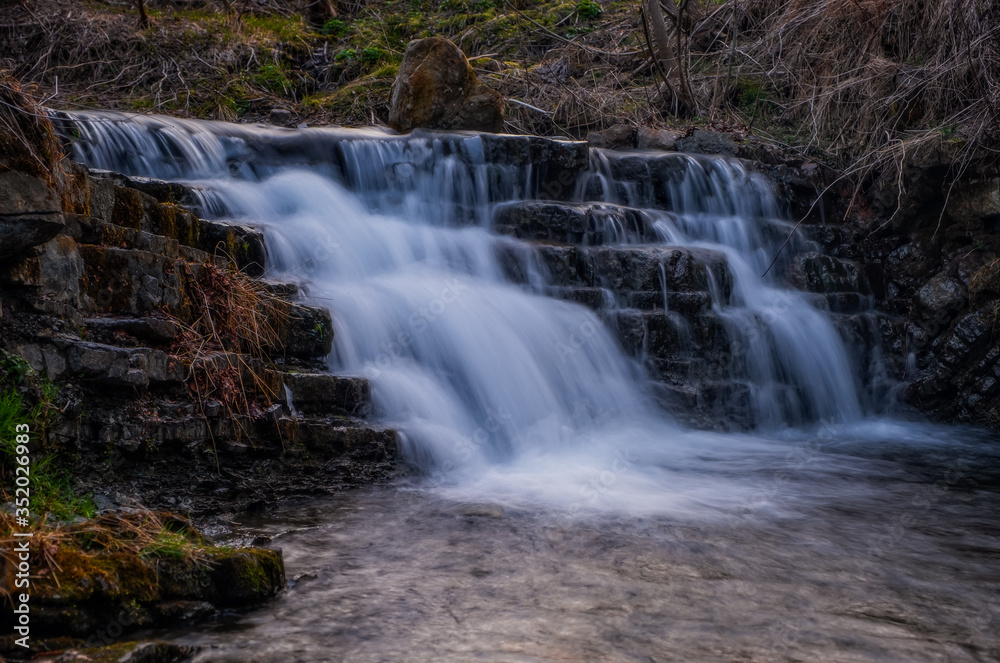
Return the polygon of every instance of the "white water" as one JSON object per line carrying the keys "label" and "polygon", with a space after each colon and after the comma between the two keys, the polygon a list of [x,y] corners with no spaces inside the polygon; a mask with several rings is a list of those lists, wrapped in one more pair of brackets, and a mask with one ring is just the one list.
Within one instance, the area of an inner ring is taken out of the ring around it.
{"label": "white water", "polygon": [[[674,512],[706,505],[732,507],[746,500],[746,488],[727,476],[733,460],[862,418],[862,383],[829,316],[804,296],[761,276],[777,247],[765,234],[767,224],[783,223],[768,185],[738,163],[719,159],[691,159],[682,178],[662,183],[675,207],[656,226],[666,245],[708,248],[725,254],[735,284],[730,302],[715,296],[713,307],[741,347],[740,379],[749,384],[756,419],[769,435],[710,433],[685,429],[654,406],[643,366],[623,354],[597,314],[584,307],[542,296],[545,270],[533,269],[528,287],[506,282],[496,256],[497,244],[514,242],[489,232],[495,204],[533,196],[529,174],[484,163],[481,141],[477,136],[394,137],[372,131],[308,130],[300,132],[160,118],[88,114],[75,116],[80,132],[76,156],[94,167],[184,181],[205,190],[205,207],[265,228],[269,256],[268,277],[304,283],[312,300],[330,308],[335,322],[335,349],[329,361],[333,371],[370,377],[378,417],[401,432],[403,456],[437,479],[436,489],[451,497],[557,504],[574,510],[607,509],[637,513]],[[591,173],[607,200],[641,207],[650,204],[611,180],[607,155],[596,155]]]}

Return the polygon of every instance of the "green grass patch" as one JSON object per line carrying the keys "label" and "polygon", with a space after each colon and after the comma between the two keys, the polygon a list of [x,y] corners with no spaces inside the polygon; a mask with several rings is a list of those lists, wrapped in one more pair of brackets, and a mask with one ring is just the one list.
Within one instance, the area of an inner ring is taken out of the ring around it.
{"label": "green grass patch", "polygon": [[576,7],[576,12],[580,19],[587,21],[598,18],[603,12],[603,10],[601,6],[592,0],[579,0]]}
{"label": "green grass patch", "polygon": [[[29,483],[29,507],[32,519],[36,521],[46,514],[57,520],[71,520],[79,516],[92,517],[97,513],[90,496],[79,496],[74,493],[69,474],[62,466],[62,457],[42,447],[46,430],[56,413],[54,402],[58,397],[58,389],[50,382],[43,379],[20,357],[3,353],[0,363],[0,482],[0,497],[6,501],[18,498],[15,483],[19,467],[27,468]],[[30,431],[25,434],[17,430],[17,425],[27,425]],[[22,465],[17,461],[25,456],[29,458],[28,465]],[[27,443],[22,439],[19,435],[27,435]],[[29,406],[29,399],[35,403]]]}

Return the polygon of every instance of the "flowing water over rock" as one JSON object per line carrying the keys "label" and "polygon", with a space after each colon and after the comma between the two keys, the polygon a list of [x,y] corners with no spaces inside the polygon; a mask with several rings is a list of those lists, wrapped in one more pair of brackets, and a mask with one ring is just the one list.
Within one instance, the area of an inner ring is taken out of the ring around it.
{"label": "flowing water over rock", "polygon": [[[818,254],[814,245],[798,239],[768,268],[790,228],[765,179],[734,159],[589,151],[585,144],[525,137],[419,134],[402,137],[371,131],[270,129],[149,117],[75,114],[75,155],[93,167],[185,182],[201,213],[263,228],[268,254],[267,277],[302,284],[312,301],[330,308],[336,329],[330,370],[369,378],[377,417],[401,431],[402,456],[422,474],[414,483],[284,512],[267,529],[305,522],[316,528],[279,538],[292,572],[309,572],[275,608],[247,618],[236,631],[194,638],[225,645],[205,660],[469,660],[716,660],[835,659],[839,646],[851,652],[842,660],[950,660],[952,645],[970,660],[996,653],[996,617],[974,632],[895,588],[890,560],[898,553],[906,583],[930,583],[929,594],[970,609],[988,604],[999,580],[984,567],[996,554],[995,492],[975,472],[988,450],[975,433],[879,421],[891,403],[891,382],[880,359],[877,314],[857,265]],[[908,512],[909,484],[931,483],[950,472],[952,488],[974,479],[965,496],[932,502],[972,542],[938,541]],[[891,528],[889,548],[870,553],[884,526]],[[938,583],[922,564],[947,566]],[[863,633],[848,636],[862,619],[874,620]],[[765,644],[780,636],[788,647],[779,651]],[[935,651],[905,638],[936,641]],[[760,632],[747,612],[760,611]],[[954,597],[947,583],[968,589]]]}

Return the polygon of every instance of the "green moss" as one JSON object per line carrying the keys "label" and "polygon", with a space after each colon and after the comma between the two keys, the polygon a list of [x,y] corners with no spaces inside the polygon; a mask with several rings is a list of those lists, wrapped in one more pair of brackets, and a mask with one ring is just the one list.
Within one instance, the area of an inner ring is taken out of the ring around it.
{"label": "green moss", "polygon": [[170,203],[159,203],[150,212],[151,230],[156,233],[176,240],[185,245],[195,247],[199,246],[200,227],[197,218],[182,208]]}
{"label": "green moss", "polygon": [[123,187],[115,187],[115,200],[112,212],[111,222],[121,227],[141,230],[145,216],[141,196],[138,191]]}
{"label": "green moss", "polygon": [[70,603],[77,603],[93,599],[118,602],[129,600],[148,602],[160,598],[159,589],[155,569],[148,563],[137,556],[129,553],[88,554],[70,546],[60,545],[52,556],[55,563],[54,573],[43,575],[31,584],[40,599]]}
{"label": "green moss", "polygon": [[381,48],[373,45],[372,47],[368,47],[362,50],[361,55],[361,61],[367,64],[371,64],[379,62],[389,56],[388,52]]}
{"label": "green moss", "polygon": [[292,90],[295,86],[289,78],[285,69],[282,65],[270,63],[266,63],[258,71],[250,77],[253,83],[270,91],[276,93],[286,93]]}
{"label": "green moss", "polygon": [[310,39],[313,35],[308,25],[301,16],[262,15],[253,14],[243,16],[242,25],[244,29],[256,32],[258,37],[286,42],[303,41]]}
{"label": "green moss", "polygon": [[[15,477],[27,472],[30,494],[28,507],[33,519],[45,517],[60,521],[73,519],[79,516],[90,517],[97,511],[89,495],[83,496],[75,494],[68,474],[56,453],[45,450],[46,431],[57,413],[55,403],[59,395],[57,387],[41,377],[22,358],[0,352],[2,371],[0,378],[0,481],[4,482],[0,490],[0,496],[5,500],[14,498],[9,494],[15,484]],[[28,425],[28,432],[21,432],[16,428],[20,425]],[[26,466],[19,461],[26,457],[30,460]]]}
{"label": "green moss", "polygon": [[371,73],[370,77],[374,79],[383,78],[388,78],[395,79],[398,73],[400,64],[399,62],[390,62],[380,66]]}
{"label": "green moss", "polygon": [[357,54],[357,50],[350,48],[345,48],[347,49],[342,49],[335,54],[334,59],[335,62],[342,62],[356,58]]}
{"label": "green moss", "polygon": [[347,25],[341,20],[337,18],[332,18],[324,23],[321,30],[321,34],[328,37],[339,38],[344,36],[348,31]]}
{"label": "green moss", "polygon": [[239,604],[249,601],[254,602],[270,598],[284,586],[284,571],[280,554],[276,551],[264,549],[242,549],[240,550],[218,551],[213,557],[214,569],[213,573],[220,600],[226,603]]}
{"label": "green moss", "polygon": [[601,6],[592,0],[579,0],[576,6],[576,13],[581,19],[587,21],[595,19],[603,13],[603,10]]}

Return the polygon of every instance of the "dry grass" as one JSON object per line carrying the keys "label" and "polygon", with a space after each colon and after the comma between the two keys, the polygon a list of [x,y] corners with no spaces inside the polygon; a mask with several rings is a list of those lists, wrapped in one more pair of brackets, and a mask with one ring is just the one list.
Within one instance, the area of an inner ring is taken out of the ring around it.
{"label": "dry grass", "polygon": [[80,3],[75,0],[31,0],[11,9],[13,21],[0,64],[11,69],[19,79],[36,83],[70,107],[108,107],[125,110],[169,112],[223,120],[235,120],[242,105],[260,99],[269,109],[275,92],[302,98],[301,77],[287,74],[281,60],[290,53],[308,54],[308,29],[301,18],[280,13],[266,17],[248,16],[240,19],[228,13],[210,9],[174,11],[148,9],[153,21],[143,29],[134,10],[121,4]]}
{"label": "dry grass", "polygon": [[[730,40],[720,48],[738,76],[753,77],[765,85],[785,120],[794,121],[808,138],[806,145],[821,148],[834,157],[887,154],[894,156],[904,148],[896,146],[901,142],[927,140],[926,132],[963,141],[970,151],[984,151],[996,155],[1000,139],[1000,11],[992,0],[809,0],[730,0]],[[725,23],[725,15],[715,19]]]}
{"label": "dry grass", "polygon": [[51,181],[56,177],[60,170],[59,163],[62,157],[62,152],[53,127],[42,106],[35,98],[37,90],[32,87],[23,88],[8,71],[0,69],[0,163],[5,163],[8,168],[17,169],[32,173]]}
{"label": "dry grass", "polygon": [[255,395],[263,396],[268,406],[277,395],[264,367],[269,365],[269,350],[281,346],[281,337],[275,325],[283,325],[287,318],[286,307],[283,301],[261,289],[256,282],[240,273],[226,270],[211,263],[202,264],[197,277],[189,275],[187,293],[193,309],[190,324],[174,318],[183,329],[171,349],[171,354],[190,366],[189,387],[204,413],[206,401],[213,399],[220,402],[233,422],[239,427],[243,418],[257,419],[263,416],[265,408]]}
{"label": "dry grass", "polygon": [[[139,510],[131,513],[107,514],[79,523],[50,526],[43,522],[36,524],[28,541],[32,559],[32,582],[40,580],[60,587],[60,574],[71,571],[60,567],[56,559],[59,548],[69,548],[79,553],[86,559],[97,560],[109,554],[129,554],[144,559],[170,559],[198,565],[211,564],[211,545],[186,518],[167,513]],[[0,537],[0,579],[0,595],[9,599],[18,559],[13,546],[26,540],[12,536]],[[0,530],[7,532],[24,531],[23,527],[15,527],[13,515],[0,512]]]}

